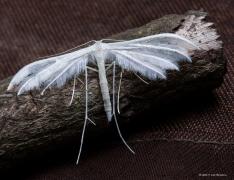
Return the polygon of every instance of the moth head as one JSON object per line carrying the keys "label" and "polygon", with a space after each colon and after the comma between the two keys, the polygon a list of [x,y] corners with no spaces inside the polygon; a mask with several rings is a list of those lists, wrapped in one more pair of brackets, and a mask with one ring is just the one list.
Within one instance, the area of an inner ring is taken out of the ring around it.
{"label": "moth head", "polygon": [[102,42],[100,41],[95,41],[96,50],[99,51],[103,50],[102,49]]}

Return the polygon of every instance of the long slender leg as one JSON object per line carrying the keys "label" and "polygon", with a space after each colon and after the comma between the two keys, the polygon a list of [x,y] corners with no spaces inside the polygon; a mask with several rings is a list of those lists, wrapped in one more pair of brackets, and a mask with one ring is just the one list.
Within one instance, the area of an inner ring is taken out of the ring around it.
{"label": "long slender leg", "polygon": [[80,84],[84,84],[84,83],[78,76],[77,79],[82,83]]}
{"label": "long slender leg", "polygon": [[[123,69],[120,74],[119,87],[118,88],[117,103],[117,111],[119,115],[120,113],[119,101],[120,95],[121,85],[122,81],[123,71]],[[135,73],[134,73],[138,78],[146,84],[150,84],[148,82],[143,79],[138,75]]]}
{"label": "long slender leg", "polygon": [[75,90],[76,80],[76,76],[75,74],[74,79],[73,86],[72,95],[69,105],[70,107],[74,98]]}
{"label": "long slender leg", "polygon": [[[70,107],[74,98],[75,87],[76,81],[76,76],[74,76],[74,80],[73,89],[72,95],[69,105]],[[88,119],[92,124],[96,126],[96,123],[89,118]],[[78,78],[79,81],[84,84],[83,81],[82,81]],[[87,111],[88,111],[88,110],[87,109]]]}
{"label": "long slender leg", "polygon": [[98,70],[92,67],[87,66],[87,69],[91,70],[98,73]]}
{"label": "long slender leg", "polygon": [[119,101],[120,95],[121,85],[122,81],[123,71],[123,69],[120,74],[119,87],[118,88],[117,101],[117,109],[119,115],[120,113]]}
{"label": "long slender leg", "polygon": [[88,119],[92,124],[96,126],[96,123],[89,118]]}
{"label": "long slender leg", "polygon": [[113,66],[114,62],[110,63],[112,64],[107,65],[106,70],[106,72]]}
{"label": "long slender leg", "polygon": [[130,151],[130,153],[131,151],[134,155],[135,153],[130,147],[125,140],[122,135],[119,127],[115,113],[115,63],[114,61],[113,68],[113,99],[112,97],[113,103],[112,101],[113,105],[113,111],[112,109],[113,113],[114,119],[117,129],[118,132],[121,139],[125,145]]}
{"label": "long slender leg", "polygon": [[88,118],[88,89],[87,74],[87,66],[85,69],[85,96],[86,100],[85,105],[86,106],[85,111],[85,119],[84,123],[83,128],[81,139],[80,147],[77,160],[76,163],[78,165],[82,149],[84,137],[85,130]]}
{"label": "long slender leg", "polygon": [[136,77],[137,77],[143,82],[148,85],[149,83],[150,85],[150,83],[146,81],[141,77],[137,74],[135,73],[134,73]]}

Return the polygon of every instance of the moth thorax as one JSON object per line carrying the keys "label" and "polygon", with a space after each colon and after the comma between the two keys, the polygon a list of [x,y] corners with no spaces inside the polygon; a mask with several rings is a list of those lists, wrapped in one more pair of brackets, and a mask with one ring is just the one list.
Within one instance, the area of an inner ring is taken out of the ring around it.
{"label": "moth thorax", "polygon": [[100,41],[96,41],[95,46],[96,44],[96,49],[97,51],[101,51],[102,49],[102,42]]}
{"label": "moth thorax", "polygon": [[105,56],[105,54],[102,47],[102,42],[100,41],[96,41],[96,45],[95,43],[96,47],[96,50],[95,57],[97,61],[104,60]]}

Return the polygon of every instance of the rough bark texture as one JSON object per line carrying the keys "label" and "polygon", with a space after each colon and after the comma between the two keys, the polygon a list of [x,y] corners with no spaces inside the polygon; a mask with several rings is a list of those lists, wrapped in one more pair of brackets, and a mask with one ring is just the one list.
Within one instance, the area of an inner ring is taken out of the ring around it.
{"label": "rough bark texture", "polygon": [[[5,92],[7,86],[11,78],[2,81],[0,85],[0,169],[9,168],[29,157],[39,156],[48,150],[55,151],[58,146],[79,135],[82,129],[84,120],[84,87],[82,84],[77,87],[77,93],[74,103],[69,108],[68,105],[71,95],[72,85],[71,83],[62,89],[58,89],[47,92],[44,96],[40,96],[37,92],[32,92],[32,94],[18,97],[14,94]],[[159,80],[146,85],[130,72],[124,72],[120,100],[120,106],[121,114],[118,119],[120,123],[126,123],[138,115],[143,113],[153,107],[156,108],[160,105],[169,103],[183,96],[188,96],[209,91],[217,87],[222,83],[224,74],[226,70],[225,65],[226,63],[223,57],[222,47],[217,45],[219,41],[215,39],[218,42],[213,42],[214,48],[207,49],[206,51],[197,51],[193,56],[193,63],[181,63],[180,72],[168,71],[168,80]],[[184,21],[191,13],[197,17],[204,16],[203,12],[190,12],[184,15],[169,15],[138,28],[133,29],[113,36],[110,38],[121,39],[131,39],[158,33],[163,32],[178,32],[183,25]],[[97,123],[96,127],[92,128],[96,133],[108,127],[106,117],[103,108],[103,103],[101,97],[97,74],[93,72],[89,72],[89,100],[90,118]],[[108,71],[108,79],[111,83],[112,73]],[[93,125],[88,124],[88,129]],[[117,83],[119,76],[117,74]]]}

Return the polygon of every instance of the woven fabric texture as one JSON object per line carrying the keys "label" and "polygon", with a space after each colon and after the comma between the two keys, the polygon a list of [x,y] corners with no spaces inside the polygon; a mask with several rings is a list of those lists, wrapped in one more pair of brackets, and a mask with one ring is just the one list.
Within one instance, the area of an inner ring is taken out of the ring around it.
{"label": "woven fabric texture", "polygon": [[[184,100],[178,108],[171,108],[170,112],[164,117],[162,112],[157,120],[152,119],[148,124],[140,128],[136,126],[127,140],[137,154],[132,156],[118,140],[109,141],[105,147],[100,147],[97,143],[95,152],[85,152],[78,168],[71,159],[56,163],[46,162],[31,172],[26,171],[23,178],[34,179],[153,179],[167,178],[184,179],[188,177],[198,178],[202,176],[224,176],[229,179],[234,178],[234,62],[234,0],[121,0],[117,1],[105,0],[94,1],[90,0],[58,0],[54,1],[46,0],[37,0],[33,1],[25,0],[15,1],[0,0],[0,80],[13,75],[19,68],[39,57],[60,52],[93,39],[100,39],[125,30],[143,25],[151,20],[162,17],[163,15],[176,13],[182,14],[191,9],[196,10],[202,9],[208,12],[211,19],[215,23],[224,43],[224,54],[227,61],[227,73],[223,84],[210,95],[190,102]],[[89,144],[93,142],[84,142]]]}

